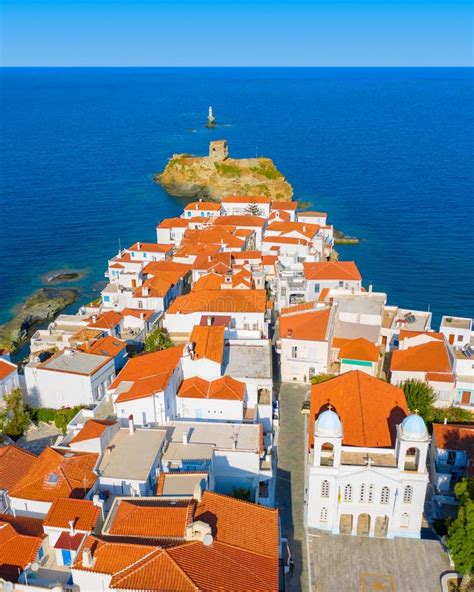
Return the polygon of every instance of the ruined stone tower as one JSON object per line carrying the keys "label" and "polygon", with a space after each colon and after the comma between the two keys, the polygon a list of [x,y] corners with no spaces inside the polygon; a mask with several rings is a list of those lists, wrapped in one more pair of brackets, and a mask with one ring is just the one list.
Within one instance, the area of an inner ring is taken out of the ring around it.
{"label": "ruined stone tower", "polygon": [[228,158],[228,145],[226,140],[221,140],[217,141],[211,141],[209,147],[209,156],[210,160],[215,161],[223,161]]}

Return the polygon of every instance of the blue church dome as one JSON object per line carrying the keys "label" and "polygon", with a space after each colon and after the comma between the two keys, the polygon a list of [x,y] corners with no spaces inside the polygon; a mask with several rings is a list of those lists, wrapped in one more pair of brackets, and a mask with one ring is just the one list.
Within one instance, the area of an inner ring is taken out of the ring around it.
{"label": "blue church dome", "polygon": [[342,437],[342,425],[340,420],[337,414],[333,411],[329,409],[320,414],[316,422],[315,429],[316,436]]}
{"label": "blue church dome", "polygon": [[409,439],[422,440],[427,437],[427,430],[426,425],[423,419],[420,415],[415,414],[411,414],[404,419],[401,425],[403,436]]}

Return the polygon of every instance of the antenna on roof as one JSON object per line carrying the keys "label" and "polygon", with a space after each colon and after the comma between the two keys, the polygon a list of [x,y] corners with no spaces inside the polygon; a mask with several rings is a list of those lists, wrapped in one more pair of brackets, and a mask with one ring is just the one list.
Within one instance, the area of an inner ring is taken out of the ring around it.
{"label": "antenna on roof", "polygon": [[119,236],[118,240],[119,246],[119,254],[121,254],[121,239]]}

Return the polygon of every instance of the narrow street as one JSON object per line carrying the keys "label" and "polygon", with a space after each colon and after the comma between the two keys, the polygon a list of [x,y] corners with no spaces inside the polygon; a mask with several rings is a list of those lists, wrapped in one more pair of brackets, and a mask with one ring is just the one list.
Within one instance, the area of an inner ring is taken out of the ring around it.
{"label": "narrow street", "polygon": [[306,548],[305,533],[303,523],[304,501],[304,448],[305,438],[304,434],[305,416],[301,414],[301,407],[310,386],[287,383],[281,383],[279,392],[280,410],[280,424],[278,444],[278,463],[276,493],[277,503],[280,513],[282,536],[287,539],[295,566],[293,575],[288,574],[286,582],[288,590],[292,591],[307,590]]}

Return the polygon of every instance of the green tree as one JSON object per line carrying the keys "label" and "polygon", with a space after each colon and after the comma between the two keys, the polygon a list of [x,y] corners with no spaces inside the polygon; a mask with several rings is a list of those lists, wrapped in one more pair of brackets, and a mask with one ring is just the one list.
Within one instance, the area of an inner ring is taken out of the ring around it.
{"label": "green tree", "polygon": [[403,390],[406,398],[408,407],[411,412],[416,412],[424,419],[425,423],[431,423],[434,418],[434,405],[436,398],[435,392],[432,387],[423,381],[413,379],[409,379],[400,384]]}
{"label": "green tree", "polygon": [[458,513],[456,518],[449,527],[447,538],[447,544],[457,570],[469,579],[474,574],[474,478],[466,478],[455,485],[454,491],[459,503]]}
{"label": "green tree", "polygon": [[326,373],[328,374],[323,373],[319,373],[321,374],[316,375],[311,378],[311,384],[316,385],[314,384],[319,384],[328,380],[329,380],[335,376],[334,374]]}
{"label": "green tree", "polygon": [[22,436],[30,423],[30,418],[28,413],[25,408],[22,393],[20,388],[15,388],[8,394],[4,396],[5,407],[4,411],[0,414],[0,429],[1,431],[15,440]]}
{"label": "green tree", "polygon": [[443,423],[446,417],[448,423],[474,423],[474,414],[469,410],[458,407],[454,407],[435,409],[434,412],[434,422],[439,423]]}
{"label": "green tree", "polygon": [[146,352],[150,352],[162,350],[170,348],[174,345],[169,336],[167,332],[163,330],[158,328],[153,331],[145,338],[145,342],[144,347]]}

